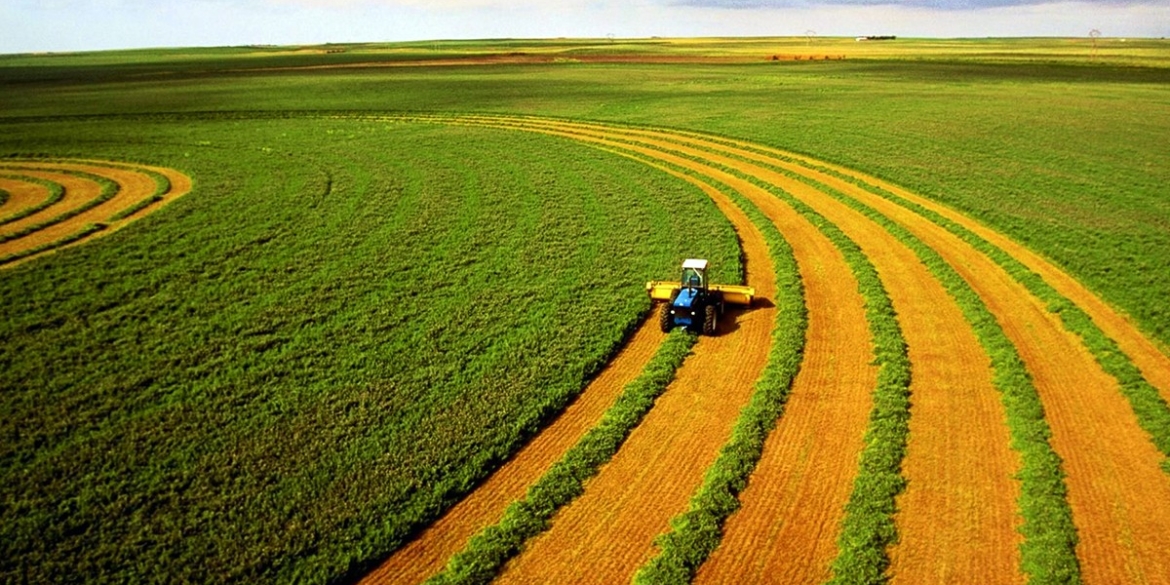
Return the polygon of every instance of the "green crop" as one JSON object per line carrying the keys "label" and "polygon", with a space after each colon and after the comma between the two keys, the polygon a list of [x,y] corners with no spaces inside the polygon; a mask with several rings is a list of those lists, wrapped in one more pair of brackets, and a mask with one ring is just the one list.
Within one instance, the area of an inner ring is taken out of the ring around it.
{"label": "green crop", "polygon": [[10,124],[2,137],[28,154],[34,141],[48,155],[133,161],[182,169],[197,180],[196,191],[93,245],[75,247],[4,272],[0,289],[1,478],[6,502],[0,529],[0,574],[49,581],[80,574],[93,581],[126,581],[161,574],[188,580],[329,580],[363,572],[459,498],[558,412],[605,362],[649,306],[641,286],[648,279],[673,277],[681,257],[704,255],[729,272],[739,271],[735,234],[705,194],[633,161],[551,138],[491,130],[350,120],[289,119],[162,119]]}
{"label": "green crop", "polygon": [[792,249],[774,225],[746,198],[730,189],[724,189],[761,231],[769,247],[776,279],[776,292],[773,301],[776,312],[771,347],[766,365],[749,402],[742,411],[734,426],[730,440],[722,447],[716,460],[706,472],[701,486],[692,497],[687,511],[671,519],[671,531],[660,536],[656,541],[660,552],[638,571],[634,579],[638,583],[689,583],[698,568],[718,546],[722,536],[721,528],[726,519],[739,508],[738,494],[744,489],[762,454],[764,443],[784,410],[792,383],[800,368],[807,326],[807,314],[799,272]]}
{"label": "green crop", "polygon": [[432,584],[481,584],[490,582],[509,560],[521,551],[526,541],[548,529],[555,512],[582,494],[587,481],[595,476],[601,466],[610,460],[673,379],[677,369],[688,355],[696,336],[676,329],[662,345],[639,377],[629,383],[600,421],[543,476],[529,488],[525,499],[510,504],[499,523],[484,528],[474,536],[463,550],[452,557],[443,572],[428,580]]}
{"label": "green crop", "polygon": [[[766,55],[801,51],[805,39],[629,40],[620,49],[649,55],[744,55],[759,62],[720,64],[586,63],[584,58],[617,50],[589,40],[453,41],[323,47],[320,55],[269,48],[170,49],[66,55],[0,55],[0,157],[33,156],[118,160],[178,168],[196,179],[192,194],[94,243],[69,248],[0,273],[0,579],[132,581],[164,575],[174,580],[345,580],[361,574],[456,500],[542,426],[607,358],[646,307],[639,285],[647,279],[673,277],[680,257],[706,254],[717,267],[735,267],[734,233],[701,193],[644,165],[562,140],[487,129],[361,122],[352,118],[406,114],[503,113],[699,131],[799,152],[878,176],[950,205],[1046,256],[1129,316],[1164,347],[1170,346],[1170,318],[1161,291],[1170,290],[1170,152],[1166,148],[1170,45],[1154,39],[1106,45],[1095,62],[1073,42],[1051,39],[912,41],[851,53],[845,61],[765,62]],[[1025,548],[1028,575],[1075,575],[1058,459],[1050,453],[1042,411],[990,329],[979,337],[992,355],[1016,444],[1024,457]],[[472,56],[495,52],[541,53],[561,64],[294,70],[281,67]],[[1123,364],[1102,364],[1130,391],[1146,392]],[[1154,402],[1142,424],[1157,438],[1161,406]],[[854,50],[855,43],[826,39],[818,50]],[[959,299],[977,330],[983,321]]]}

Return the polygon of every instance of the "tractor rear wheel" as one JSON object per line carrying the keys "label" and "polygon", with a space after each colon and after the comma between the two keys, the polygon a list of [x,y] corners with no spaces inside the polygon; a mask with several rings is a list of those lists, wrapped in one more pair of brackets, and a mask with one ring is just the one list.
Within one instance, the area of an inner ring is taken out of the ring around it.
{"label": "tractor rear wheel", "polygon": [[705,316],[703,324],[703,333],[706,335],[714,335],[716,331],[717,327],[718,311],[714,305],[707,305],[705,308]]}
{"label": "tractor rear wheel", "polygon": [[661,331],[668,334],[674,325],[672,316],[670,313],[670,303],[662,305],[659,317]]}

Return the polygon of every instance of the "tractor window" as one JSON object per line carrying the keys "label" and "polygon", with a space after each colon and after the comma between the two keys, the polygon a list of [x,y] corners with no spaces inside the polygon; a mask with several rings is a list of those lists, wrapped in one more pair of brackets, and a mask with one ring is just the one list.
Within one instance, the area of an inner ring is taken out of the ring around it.
{"label": "tractor window", "polygon": [[703,286],[702,279],[702,274],[697,270],[690,268],[686,268],[683,270],[682,281],[682,285],[686,287],[691,287],[700,288]]}

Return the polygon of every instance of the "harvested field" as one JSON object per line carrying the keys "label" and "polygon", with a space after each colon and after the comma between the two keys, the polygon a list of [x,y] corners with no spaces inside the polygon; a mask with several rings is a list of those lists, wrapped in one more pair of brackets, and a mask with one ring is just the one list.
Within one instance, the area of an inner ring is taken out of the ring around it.
{"label": "harvested field", "polygon": [[527,489],[591,428],[597,424],[605,410],[611,405],[624,386],[641,372],[664,337],[653,319],[646,319],[620,352],[559,417],[471,494],[363,579],[362,583],[418,583],[438,573],[449,558],[463,547],[476,531],[499,520],[508,504],[523,497]]}
{"label": "harvested field", "polygon": [[[1170,44],[1147,39],[907,39],[875,44],[811,35],[797,38],[495,39],[2,55],[0,95],[0,333],[0,582],[209,582],[478,584],[509,583],[1170,583],[1170,322],[1163,293],[1170,290],[1170,153],[1165,146]],[[754,307],[729,311],[715,336],[662,332],[642,282],[676,278],[681,258],[711,259],[710,282],[749,283],[760,289]]]}
{"label": "harvested field", "polygon": [[[739,191],[777,225],[795,249],[806,290],[810,327],[804,362],[787,406],[740,501],[743,508],[728,520],[722,544],[698,573],[699,582],[740,582],[768,575],[806,583],[827,579],[849,485],[858,451],[874,378],[867,348],[846,342],[866,330],[859,300],[848,301],[848,275],[823,238],[792,209],[760,187],[765,184],[809,205],[858,244],[888,289],[906,337],[913,372],[911,425],[902,474],[909,482],[894,517],[901,543],[891,548],[888,574],[897,581],[1021,583],[1026,577],[1020,559],[1018,453],[1012,450],[1003,405],[992,381],[991,364],[955,301],[915,254],[880,225],[835,199],[844,196],[868,205],[907,228],[954,267],[979,294],[1024,359],[1049,412],[1054,447],[1067,463],[1069,499],[1081,538],[1077,551],[1087,580],[1157,580],[1167,560],[1158,530],[1170,526],[1170,486],[1158,465],[1162,457],[1138,424],[1116,381],[1102,371],[1088,351],[1031,293],[983,254],[931,221],[858,185],[822,171],[819,163],[766,149],[684,134],[522,118],[479,116],[428,121],[508,128],[561,136],[685,169]],[[598,582],[624,581],[650,556],[649,539],[667,529],[665,520],[685,507],[678,485],[694,489],[732,415],[711,412],[698,385],[697,369],[718,370],[711,356],[745,351],[725,348],[723,337],[702,340],[675,382],[618,454],[586,488],[585,494],[554,517],[552,530],[534,539],[500,576],[504,582],[536,582],[580,578],[578,566],[596,567],[587,577]],[[1167,358],[1129,324],[1049,264],[999,236],[987,239],[1040,270],[1132,354],[1144,373]],[[1116,449],[1094,449],[1091,436],[1123,436]],[[694,466],[674,464],[668,490],[662,460],[677,460],[685,450]],[[752,382],[744,374],[722,385],[724,395]],[[1141,469],[1142,482],[1126,481],[1125,465]],[[721,204],[743,235],[746,219]],[[1072,410],[1069,400],[1093,402],[1102,408]],[[1056,389],[1079,385],[1084,389],[1074,396]],[[759,270],[744,239],[750,270]],[[1059,357],[1040,347],[1060,347]],[[729,337],[745,335],[742,324]],[[726,402],[741,405],[747,395]]]}
{"label": "harvested field", "polygon": [[[131,221],[142,217],[190,191],[191,179],[176,171],[148,166],[135,166],[103,161],[52,161],[32,160],[0,160],[0,175],[7,175],[0,187],[14,193],[4,207],[12,210],[3,217],[21,216],[0,226],[0,267],[11,266],[57,249],[116,231]],[[46,184],[55,185],[64,192],[60,199],[47,206]],[[20,181],[23,176],[40,182]]]}
{"label": "harvested field", "polygon": [[[734,323],[722,323],[724,334],[701,339],[670,387],[608,465],[587,485],[585,494],[555,516],[551,530],[538,538],[504,570],[499,580],[506,583],[581,581],[604,583],[627,581],[652,552],[652,537],[665,530],[670,517],[684,509],[687,500],[728,435],[739,409],[744,405],[766,360],[773,309],[765,305],[734,316]],[[739,231],[747,267],[747,281],[763,299],[771,296],[774,285],[766,244],[752,223],[714,189],[706,188]],[[586,575],[579,571],[582,565],[592,568]]]}

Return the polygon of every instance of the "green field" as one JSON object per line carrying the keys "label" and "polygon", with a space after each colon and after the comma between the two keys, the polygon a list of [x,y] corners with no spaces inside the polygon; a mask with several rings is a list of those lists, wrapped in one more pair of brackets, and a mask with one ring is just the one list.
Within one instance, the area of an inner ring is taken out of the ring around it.
{"label": "green field", "polygon": [[[161,575],[197,581],[343,581],[377,562],[479,481],[578,393],[649,307],[640,288],[647,279],[670,277],[683,256],[710,257],[724,282],[742,278],[733,229],[699,189],[634,161],[560,138],[499,130],[372,119],[371,115],[414,113],[508,113],[702,131],[795,151],[876,175],[953,206],[1042,253],[1122,311],[1165,348],[1170,345],[1170,147],[1170,42],[1105,39],[1094,56],[1084,40],[1028,39],[862,43],[841,39],[660,39],[643,41],[492,41],[284,48],[177,49],[81,54],[0,56],[0,156],[94,158],[175,167],[195,179],[193,193],[114,235],[0,272],[0,576],[6,581],[134,581]],[[557,62],[392,66],[406,61],[463,59],[511,53],[554,58]],[[726,60],[670,63],[588,61],[598,55],[713,57]],[[845,60],[808,61],[817,55],[845,55]]]}

